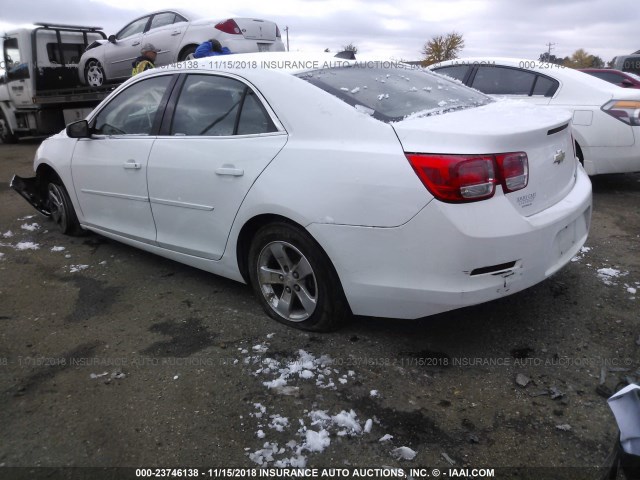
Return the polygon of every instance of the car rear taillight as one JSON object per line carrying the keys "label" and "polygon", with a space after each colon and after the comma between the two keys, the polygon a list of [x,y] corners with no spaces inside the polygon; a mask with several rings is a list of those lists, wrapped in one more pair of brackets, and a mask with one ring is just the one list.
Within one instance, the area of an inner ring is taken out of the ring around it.
{"label": "car rear taillight", "polygon": [[604,112],[629,125],[634,126],[640,126],[640,101],[628,100],[611,100],[601,108]]}
{"label": "car rear taillight", "polygon": [[222,21],[215,25],[215,28],[225,33],[230,34],[241,34],[241,31],[235,20],[231,19],[226,19],[228,20]]}
{"label": "car rear taillight", "polygon": [[279,28],[276,24],[276,36],[277,38],[281,38],[281,33]]}
{"label": "car rear taillight", "polygon": [[523,189],[528,185],[528,159],[526,153],[518,152],[520,153],[499,154],[495,156],[504,192],[507,193]]}
{"label": "car rear taillight", "polygon": [[407,159],[426,188],[439,200],[450,203],[461,203],[478,201],[490,198],[494,195],[497,184],[501,184],[505,193],[511,192],[525,188],[528,183],[528,159],[526,154],[522,152],[491,155],[450,155],[428,154],[406,154]]}

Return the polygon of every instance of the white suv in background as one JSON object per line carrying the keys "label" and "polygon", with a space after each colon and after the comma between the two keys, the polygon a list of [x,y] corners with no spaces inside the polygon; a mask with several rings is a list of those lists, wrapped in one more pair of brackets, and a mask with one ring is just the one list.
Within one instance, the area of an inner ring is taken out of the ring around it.
{"label": "white suv in background", "polygon": [[635,172],[640,170],[640,91],[622,88],[576,70],[559,65],[532,60],[488,57],[458,59],[439,63],[428,67],[433,71],[459,80],[463,83],[489,95],[523,100],[538,105],[546,105],[571,111],[576,148],[576,153],[589,175]]}
{"label": "white suv in background", "polygon": [[117,34],[109,36],[108,40],[99,40],[91,44],[81,57],[78,68],[80,80],[83,84],[96,87],[104,85],[108,81],[121,81],[131,76],[132,62],[141,54],[140,49],[145,43],[151,43],[160,50],[154,65],[161,66],[188,59],[200,43],[213,38],[217,39],[233,53],[266,52],[285,51],[278,26],[274,22],[249,18],[231,18],[223,20],[216,20],[182,9],[154,12],[134,20],[121,29]]}

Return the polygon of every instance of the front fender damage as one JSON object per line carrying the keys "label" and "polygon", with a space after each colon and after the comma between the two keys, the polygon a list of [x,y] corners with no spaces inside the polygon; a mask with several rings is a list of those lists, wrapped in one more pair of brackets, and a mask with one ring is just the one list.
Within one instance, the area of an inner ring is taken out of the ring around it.
{"label": "front fender damage", "polygon": [[43,193],[38,177],[23,178],[16,175],[14,175],[10,183],[10,187],[23,197],[23,198],[37,210],[45,216],[50,217],[52,212],[49,210],[47,200]]}

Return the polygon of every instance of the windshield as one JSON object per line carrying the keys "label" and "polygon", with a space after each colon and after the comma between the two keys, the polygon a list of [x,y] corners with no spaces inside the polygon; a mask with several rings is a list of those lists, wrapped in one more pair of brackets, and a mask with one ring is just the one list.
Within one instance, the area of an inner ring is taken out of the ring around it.
{"label": "windshield", "polygon": [[361,66],[357,63],[351,66],[323,69],[302,73],[297,76],[335,96],[362,112],[387,123],[417,117],[441,114],[451,111],[484,105],[493,101],[488,97],[459,83],[417,67],[400,64],[390,68]]}

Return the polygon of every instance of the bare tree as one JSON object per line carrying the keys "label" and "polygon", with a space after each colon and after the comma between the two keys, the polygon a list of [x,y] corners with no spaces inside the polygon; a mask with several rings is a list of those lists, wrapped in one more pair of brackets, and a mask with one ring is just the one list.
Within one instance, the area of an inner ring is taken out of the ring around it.
{"label": "bare tree", "polygon": [[342,47],[342,51],[346,51],[353,52],[355,55],[358,51],[358,47],[354,44],[352,42],[347,45],[345,45]]}
{"label": "bare tree", "polygon": [[421,52],[423,56],[423,65],[426,66],[443,61],[457,58],[460,52],[465,46],[463,35],[454,31],[444,35],[438,35],[431,38],[424,46]]}

